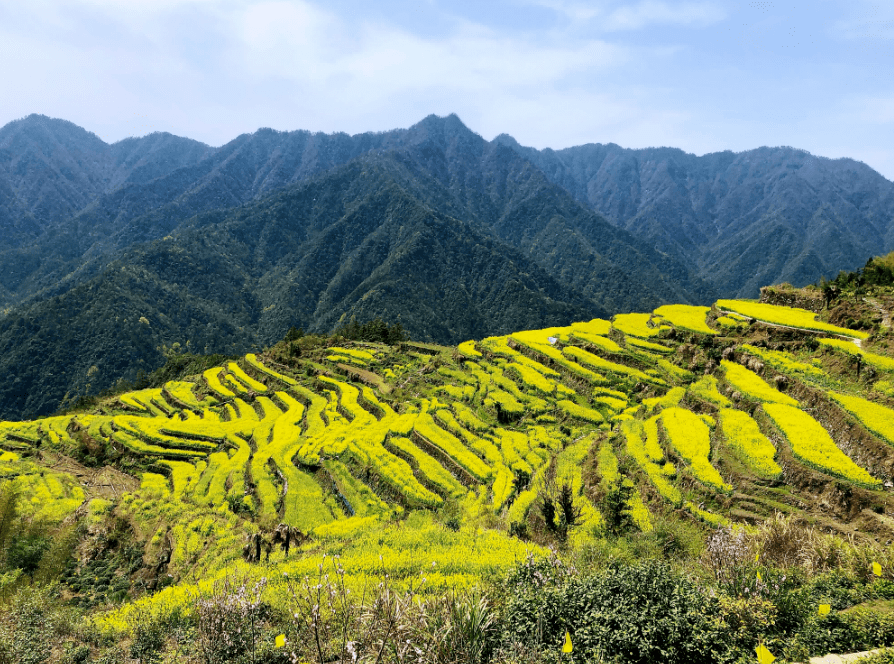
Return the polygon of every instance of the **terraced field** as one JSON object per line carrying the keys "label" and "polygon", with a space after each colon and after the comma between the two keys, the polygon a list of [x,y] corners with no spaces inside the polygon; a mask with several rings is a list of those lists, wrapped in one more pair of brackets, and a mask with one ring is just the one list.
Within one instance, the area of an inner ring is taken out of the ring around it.
{"label": "terraced field", "polygon": [[[562,528],[545,520],[542,502],[560,487],[569,487],[578,516],[565,526],[570,543],[578,544],[601,537],[606,531],[599,500],[618,482],[633,488],[627,506],[639,530],[648,531],[657,517],[675,515],[709,528],[734,521],[757,522],[793,511],[830,530],[890,539],[894,466],[894,399],[886,388],[894,379],[894,362],[872,350],[869,336],[815,321],[810,313],[748,302],[723,301],[722,308],[664,306],[650,314],[633,314],[465,342],[453,350],[409,344],[398,347],[345,342],[292,357],[280,346],[160,387],[122,394],[90,412],[35,421],[0,423],[0,475],[20,483],[33,510],[58,520],[98,498],[64,473],[40,473],[40,463],[52,455],[83,458],[88,449],[137,475],[141,488],[124,494],[116,508],[150,544],[147,554],[168,551],[168,570],[177,577],[212,570],[239,558],[245,537],[286,524],[322,541],[368,531],[375,523],[401,522],[417,511],[451,515],[453,526],[494,528],[542,543]],[[774,340],[775,329],[751,318],[791,328],[818,342]],[[850,356],[862,357],[874,374],[860,381],[851,376]],[[863,338],[861,349],[840,337]]]}

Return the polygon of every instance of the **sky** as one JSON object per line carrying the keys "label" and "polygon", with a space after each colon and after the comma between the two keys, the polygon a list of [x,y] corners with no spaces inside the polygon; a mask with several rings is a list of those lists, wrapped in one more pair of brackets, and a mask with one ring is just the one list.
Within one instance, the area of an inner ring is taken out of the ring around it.
{"label": "sky", "polygon": [[629,148],[673,146],[695,154],[788,145],[830,158],[851,157],[894,180],[894,1],[856,0],[755,1],[743,0],[376,0],[231,0],[0,0],[0,125],[33,113],[70,120],[110,143],[160,130],[218,146],[259,128],[357,133],[409,127],[428,115],[456,113],[469,128],[489,140],[502,132],[539,149],[611,142]]}

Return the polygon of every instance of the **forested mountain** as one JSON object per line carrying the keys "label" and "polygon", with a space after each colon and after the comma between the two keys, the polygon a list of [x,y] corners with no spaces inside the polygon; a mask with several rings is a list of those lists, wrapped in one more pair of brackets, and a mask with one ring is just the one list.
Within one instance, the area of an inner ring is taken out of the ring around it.
{"label": "forested mountain", "polygon": [[0,419],[47,414],[67,395],[99,390],[162,363],[161,345],[188,342],[198,351],[240,353],[280,338],[291,326],[326,332],[352,316],[400,322],[413,338],[444,343],[653,307],[666,302],[707,303],[718,296],[746,293],[756,284],[783,280],[803,283],[854,265],[892,245],[892,184],[860,164],[825,161],[787,148],[695,157],[676,150],[626,151],[616,146],[585,146],[557,152],[526,149],[504,135],[488,143],[454,116],[430,116],[410,128],[351,136],[258,130],[216,148],[160,132],[110,145],[72,123],[33,115],[0,128],[0,368],[10,378],[0,389]]}
{"label": "forested mountain", "polygon": [[697,267],[697,273],[726,296],[755,297],[761,285],[786,281],[800,286],[862,266],[871,255],[894,250],[894,184],[861,162],[850,159],[825,159],[791,147],[763,148],[737,153],[727,151],[698,157],[673,148],[625,149],[613,144],[592,144],[555,151],[522,147],[511,137],[502,134],[493,141],[511,147],[537,166],[553,182],[568,190],[574,198],[663,252]]}

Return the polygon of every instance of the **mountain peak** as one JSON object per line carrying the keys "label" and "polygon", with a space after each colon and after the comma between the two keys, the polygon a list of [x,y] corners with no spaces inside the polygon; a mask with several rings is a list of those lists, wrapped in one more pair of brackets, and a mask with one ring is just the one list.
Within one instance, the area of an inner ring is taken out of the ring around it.
{"label": "mountain peak", "polygon": [[70,121],[34,113],[22,118],[11,122],[0,128],[0,141],[5,141],[16,135],[24,135],[34,140],[50,138],[69,147],[76,147],[83,150],[102,150],[108,147],[106,143],[94,133],[87,130]]}

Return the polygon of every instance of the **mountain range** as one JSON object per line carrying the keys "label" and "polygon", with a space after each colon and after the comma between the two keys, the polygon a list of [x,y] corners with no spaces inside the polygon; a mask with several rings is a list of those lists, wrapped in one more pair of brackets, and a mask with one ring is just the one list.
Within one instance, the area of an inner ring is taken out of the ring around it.
{"label": "mountain range", "polygon": [[352,317],[400,322],[414,339],[448,343],[635,310],[647,311],[664,302],[706,304],[722,296],[754,296],[760,285],[782,281],[804,284],[863,264],[868,257],[894,248],[894,185],[866,166],[848,159],[827,160],[790,148],[764,148],[737,154],[726,152],[697,157],[672,148],[626,150],[614,145],[587,145],[558,151],[524,148],[506,134],[487,142],[454,116],[430,116],[410,128],[355,136],[261,129],[216,148],[162,132],[109,144],[70,122],[33,115],[0,128],[0,369],[8,379],[0,385],[0,418],[30,417],[55,411],[67,397],[97,391],[161,365],[163,346],[178,342],[200,352],[238,353],[276,341],[292,326],[327,332]]}

